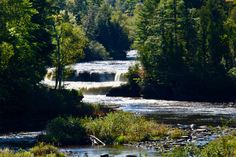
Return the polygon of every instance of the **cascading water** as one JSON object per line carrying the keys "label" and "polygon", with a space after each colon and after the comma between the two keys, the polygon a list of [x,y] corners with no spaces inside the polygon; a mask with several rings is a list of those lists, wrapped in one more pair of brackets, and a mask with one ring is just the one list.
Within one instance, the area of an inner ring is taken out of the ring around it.
{"label": "cascading water", "polygon": [[[64,84],[65,88],[69,89],[73,89],[80,90],[86,95],[105,95],[110,89],[114,87],[118,87],[127,82],[125,75],[128,71],[129,67],[135,64],[135,60],[137,52],[134,49],[133,51],[129,51],[127,57],[129,59],[123,61],[119,60],[115,61],[114,60],[106,61],[98,61],[82,63],[78,63],[74,65],[68,66],[67,68],[71,69],[72,74],[65,80]],[[53,87],[55,78],[54,74],[55,69],[50,67],[43,83],[48,85]]]}
{"label": "cascading water", "polygon": [[116,73],[114,81],[117,82],[127,82],[127,79],[125,75],[127,71],[120,71],[116,72]]}
{"label": "cascading water", "polygon": [[[128,68],[136,63],[135,59],[137,55],[137,51],[129,51],[128,54],[127,60],[121,61],[98,61],[82,63],[75,64],[70,66],[73,72],[72,77],[64,82],[65,88],[70,89],[79,89],[83,92],[84,96],[83,102],[104,104],[105,105],[109,105],[111,104],[118,105],[120,110],[145,114],[153,116],[160,121],[167,123],[171,122],[184,123],[199,123],[204,124],[209,123],[214,124],[212,123],[218,124],[222,118],[228,119],[232,119],[236,120],[236,108],[234,103],[230,104],[217,104],[198,102],[165,101],[159,100],[148,100],[140,98],[109,97],[105,95],[110,89],[114,87],[118,87],[126,83],[127,79],[125,78],[125,74],[128,70]],[[55,84],[53,80],[53,69],[49,69],[44,81],[48,85],[52,86]]]}
{"label": "cascading water", "polygon": [[[195,102],[168,101],[162,100],[150,100],[139,98],[109,97],[105,95],[112,87],[118,87],[126,83],[125,73],[127,72],[129,67],[135,64],[136,51],[130,51],[128,54],[128,59],[124,61],[101,61],[82,63],[75,64],[68,67],[70,68],[72,73],[64,83],[66,89],[74,89],[83,91],[84,97],[83,102],[96,103],[107,105],[113,105],[117,107],[121,110],[142,114],[156,119],[160,122],[175,124],[180,123],[178,126],[183,127],[192,125],[180,125],[183,124],[189,124],[193,123],[199,125],[214,124],[218,125],[222,118],[233,120],[232,122],[236,122],[236,107],[235,103],[221,103],[215,104],[211,103]],[[69,156],[81,156],[86,154],[94,157],[99,156],[102,154],[121,154],[116,156],[118,157],[125,156],[129,154],[138,154],[136,155],[144,154],[148,156],[157,156],[159,155],[157,151],[152,149],[146,150],[125,146],[124,148],[96,147],[80,147],[60,149],[64,152],[69,152]],[[26,133],[12,134],[0,136],[0,142],[4,149],[4,144],[6,145],[18,144],[22,142],[27,142],[28,145],[36,142],[36,137],[44,132],[34,132],[32,133]],[[191,143],[201,146],[218,137],[224,134],[215,134],[210,131],[205,132],[203,125],[203,131],[192,136],[192,133],[197,133],[197,130],[192,130],[191,134]],[[50,68],[42,83],[53,87],[55,83],[54,78],[55,69]],[[167,137],[165,141],[158,141],[158,143],[154,143],[155,147],[164,142],[165,146],[168,140]],[[184,140],[185,142],[189,143],[188,139],[179,139],[181,141],[177,143],[182,145]],[[176,141],[171,140],[173,145],[177,145]],[[150,143],[147,143],[148,147],[146,148],[150,148]],[[193,136],[196,140],[192,140]]]}

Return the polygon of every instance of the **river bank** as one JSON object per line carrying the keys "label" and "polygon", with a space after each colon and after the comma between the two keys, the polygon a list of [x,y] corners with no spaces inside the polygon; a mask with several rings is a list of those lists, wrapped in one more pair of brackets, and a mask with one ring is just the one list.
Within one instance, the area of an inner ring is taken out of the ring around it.
{"label": "river bank", "polygon": [[[152,99],[145,99],[138,97],[113,97],[107,96],[108,91],[114,88],[119,87],[127,83],[125,76],[128,71],[129,67],[136,64],[135,57],[130,57],[130,59],[122,61],[100,61],[81,63],[71,66],[74,72],[70,80],[65,80],[64,85],[65,89],[71,90],[72,89],[83,92],[83,103],[94,104],[99,104],[100,106],[104,106],[113,110],[119,110],[133,113],[147,117],[150,120],[154,120],[155,122],[167,124],[173,127],[181,129],[185,132],[185,135],[181,135],[180,137],[175,139],[168,137],[161,138],[139,142],[131,142],[124,146],[124,150],[120,152],[121,155],[128,150],[133,150],[134,152],[137,148],[136,154],[141,152],[138,150],[143,150],[148,153],[149,151],[160,154],[161,152],[170,151],[176,146],[184,146],[190,144],[194,144],[200,147],[219,137],[226,135],[232,131],[236,120],[236,106],[234,102],[226,103],[197,102],[187,101],[156,100]],[[91,153],[95,156],[94,152],[97,152],[97,156],[106,153],[111,154],[109,150],[112,150],[117,156],[120,149],[112,147],[90,147],[76,146],[74,147],[62,148],[62,151],[72,156],[80,154]],[[54,86],[53,74],[52,69],[49,69],[47,77],[40,83],[50,87]],[[225,125],[231,126],[229,129],[221,128]],[[134,56],[136,55],[135,51],[130,51],[133,53],[129,56]],[[210,127],[211,126],[219,126],[218,128]],[[14,146],[11,142],[10,146]],[[193,128],[190,126],[196,126]]]}
{"label": "river bank", "polygon": [[[220,103],[204,102],[182,101],[145,99],[140,97],[121,97],[117,96],[111,97],[106,94],[113,88],[119,87],[127,83],[126,74],[131,66],[133,66],[138,62],[136,61],[137,55],[137,51],[133,50],[127,53],[127,60],[119,61],[99,61],[80,63],[71,66],[74,72],[74,80],[65,80],[64,84],[66,89],[73,89],[82,91],[84,95],[83,102],[88,103],[100,104],[120,110],[136,113],[153,117],[160,122],[171,124],[171,123],[190,124],[194,123],[201,125],[208,125],[208,124],[216,126],[221,124],[229,120],[233,125],[236,118],[236,104],[233,102],[218,102]],[[46,77],[46,78],[42,83],[49,86],[54,86],[54,81],[52,75],[52,69],[49,69],[47,76],[51,76],[51,78]]]}
{"label": "river bank", "polygon": [[[174,149],[179,146],[184,147],[184,146],[193,145],[197,146],[198,148],[202,148],[208,144],[208,143],[217,139],[224,136],[229,135],[235,130],[235,128],[219,127],[215,127],[191,125],[183,125],[179,124],[174,126],[177,128],[182,129],[186,134],[178,138],[170,137],[165,137],[155,140],[139,142],[134,142],[127,144],[119,146],[77,146],[63,147],[59,148],[60,152],[64,153],[67,157],[78,156],[82,156],[86,154],[90,157],[99,157],[104,154],[108,154],[111,156],[119,157],[129,155],[134,155],[139,156],[141,155],[150,157],[155,156],[161,156],[163,153],[172,151]],[[35,145],[38,141],[39,136],[46,133],[43,131],[38,132],[21,132],[21,133],[1,135],[0,138],[1,149],[9,148],[12,150],[18,150],[19,148],[29,150],[27,149]]]}

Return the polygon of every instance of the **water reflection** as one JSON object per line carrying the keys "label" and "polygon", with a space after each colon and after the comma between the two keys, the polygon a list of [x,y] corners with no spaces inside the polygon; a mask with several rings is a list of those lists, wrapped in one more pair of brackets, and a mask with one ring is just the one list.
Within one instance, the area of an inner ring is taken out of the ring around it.
{"label": "water reflection", "polygon": [[89,147],[65,148],[61,149],[61,151],[66,153],[70,157],[78,156],[81,157],[87,156],[85,155],[86,153],[88,157],[100,157],[100,155],[107,154],[109,154],[109,156],[118,157],[126,157],[126,155],[136,155],[137,157],[141,156],[144,157],[146,156],[151,157],[158,156],[158,153],[154,150],[148,150],[139,148],[131,147],[126,147],[122,146],[116,147],[91,147],[87,146]]}

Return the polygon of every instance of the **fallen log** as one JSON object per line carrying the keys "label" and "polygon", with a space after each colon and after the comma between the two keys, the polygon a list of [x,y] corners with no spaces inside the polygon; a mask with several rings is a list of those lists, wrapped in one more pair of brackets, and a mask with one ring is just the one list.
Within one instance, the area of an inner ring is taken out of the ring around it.
{"label": "fallen log", "polygon": [[99,139],[93,135],[89,135],[90,139],[92,143],[92,145],[98,145],[102,144],[103,146],[107,145]]}

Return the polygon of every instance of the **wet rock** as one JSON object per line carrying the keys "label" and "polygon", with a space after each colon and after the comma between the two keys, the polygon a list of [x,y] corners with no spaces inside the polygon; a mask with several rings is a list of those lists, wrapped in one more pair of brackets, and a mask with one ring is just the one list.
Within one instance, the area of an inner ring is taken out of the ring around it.
{"label": "wet rock", "polygon": [[204,129],[209,130],[208,126],[204,125],[203,126],[199,126],[200,129]]}
{"label": "wet rock", "polygon": [[82,156],[84,157],[88,157],[88,153],[86,153]]}
{"label": "wet rock", "polygon": [[100,157],[109,157],[109,154],[102,154],[104,155],[100,155]]}
{"label": "wet rock", "polygon": [[196,128],[196,124],[192,124],[189,126],[191,130],[197,129]]}
{"label": "wet rock", "polygon": [[182,129],[189,129],[189,125],[187,125],[177,124],[177,128]]}
{"label": "wet rock", "polygon": [[138,157],[135,155],[126,155],[126,157]]}
{"label": "wet rock", "polygon": [[119,87],[115,87],[110,90],[106,95],[107,96],[115,96],[130,97],[140,97],[140,87],[136,86],[133,86],[126,84],[124,85],[123,85]]}
{"label": "wet rock", "polygon": [[185,141],[185,139],[177,139],[176,142],[181,142]]}
{"label": "wet rock", "polygon": [[205,129],[196,129],[195,132],[204,132],[208,130]]}
{"label": "wet rock", "polygon": [[188,139],[190,137],[188,136],[181,136],[182,139]]}

